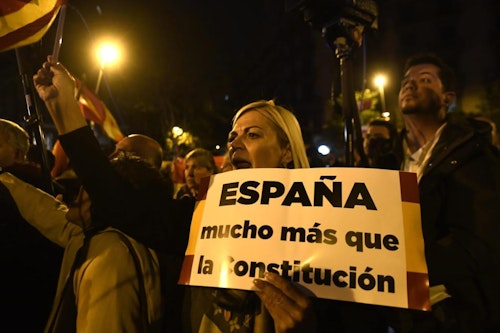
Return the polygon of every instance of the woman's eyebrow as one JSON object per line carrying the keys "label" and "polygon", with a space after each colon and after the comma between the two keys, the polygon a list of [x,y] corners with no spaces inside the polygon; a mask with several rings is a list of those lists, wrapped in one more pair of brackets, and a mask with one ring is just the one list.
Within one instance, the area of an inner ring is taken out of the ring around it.
{"label": "woman's eyebrow", "polygon": [[261,126],[257,125],[252,125],[247,127],[243,130],[247,131],[251,129],[257,128],[258,129],[263,129]]}

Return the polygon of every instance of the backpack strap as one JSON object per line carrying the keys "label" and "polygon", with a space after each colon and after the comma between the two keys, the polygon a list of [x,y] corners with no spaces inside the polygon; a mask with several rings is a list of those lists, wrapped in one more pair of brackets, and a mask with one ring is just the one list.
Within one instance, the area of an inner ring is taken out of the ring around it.
{"label": "backpack strap", "polygon": [[76,322],[77,314],[76,299],[73,290],[73,280],[76,269],[79,268],[86,258],[90,243],[91,234],[83,239],[83,244],[77,251],[68,277],[64,285],[59,302],[57,305],[57,309],[48,327],[47,332],[60,332],[69,333],[76,332]]}
{"label": "backpack strap", "polygon": [[[76,332],[76,319],[77,315],[76,300],[73,290],[73,280],[76,269],[85,261],[89,247],[91,238],[96,234],[94,233],[86,235],[82,247],[78,250],[69,275],[63,289],[61,297],[55,315],[50,324],[47,332],[63,332],[65,333]],[[117,230],[107,230],[103,232],[112,232],[118,235],[129,250],[135,265],[139,288],[139,301],[140,307],[142,332],[146,333],[150,331],[149,326],[148,314],[147,297],[145,287],[144,278],[137,252],[128,238],[124,234]]]}
{"label": "backpack strap", "polygon": [[104,232],[112,232],[118,235],[128,248],[131,255],[133,259],[137,274],[139,289],[140,310],[141,314],[142,332],[146,333],[149,331],[148,308],[147,300],[147,296],[145,288],[144,277],[141,267],[138,255],[129,239],[121,232],[117,230],[107,230]]}

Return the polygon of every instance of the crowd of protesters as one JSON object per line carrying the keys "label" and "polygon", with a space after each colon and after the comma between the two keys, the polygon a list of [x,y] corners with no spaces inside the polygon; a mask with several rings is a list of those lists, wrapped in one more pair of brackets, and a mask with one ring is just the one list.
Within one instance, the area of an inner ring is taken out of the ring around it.
{"label": "crowd of protesters", "polygon": [[[314,298],[293,283],[274,273],[267,273],[265,278],[254,280],[256,291],[216,288],[179,286],[177,282],[189,234],[189,228],[201,179],[221,172],[209,150],[195,148],[183,158],[185,185],[176,189],[172,178],[161,173],[163,153],[160,143],[142,134],[130,135],[119,141],[110,157],[104,154],[74,97],[75,80],[62,64],[48,60],[34,76],[35,86],[56,126],[61,145],[70,160],[78,187],[57,197],[16,170],[15,165],[28,165],[29,135],[20,125],[0,119],[0,203],[2,207],[2,265],[15,274],[2,274],[3,309],[38,314],[37,320],[20,324],[7,316],[0,326],[8,331],[42,331],[45,324],[45,332],[419,332],[497,332],[500,328],[500,195],[500,156],[490,124],[483,119],[473,118],[447,109],[456,100],[454,72],[434,54],[419,54],[407,60],[399,95],[399,107],[404,125],[399,131],[389,121],[377,119],[368,124],[363,147],[370,167],[415,172],[419,184],[421,217],[429,279],[429,288],[432,311],[420,311]],[[260,100],[243,106],[234,116],[228,137],[225,170],[260,168],[310,168],[300,125],[292,112],[272,101]],[[16,233],[22,244],[7,239]],[[34,232],[38,238],[22,237]]]}

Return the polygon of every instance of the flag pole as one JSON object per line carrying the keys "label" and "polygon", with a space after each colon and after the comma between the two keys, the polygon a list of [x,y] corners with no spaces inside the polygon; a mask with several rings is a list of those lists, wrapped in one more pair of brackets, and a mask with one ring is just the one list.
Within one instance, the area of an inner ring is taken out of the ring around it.
{"label": "flag pole", "polygon": [[[51,194],[55,194],[54,185],[51,178],[47,152],[44,134],[42,128],[42,123],[40,114],[36,106],[33,82],[29,75],[30,72],[27,69],[27,65],[26,54],[23,55],[20,48],[15,49],[19,73],[21,77],[25,99],[27,114],[24,118],[37,146],[40,151],[42,175],[44,184],[44,190]],[[26,47],[22,48],[26,50]]]}
{"label": "flag pole", "polygon": [[[36,105],[35,92],[32,80],[30,77],[30,72],[27,68],[27,64],[26,55],[23,56],[20,48],[15,49],[19,72],[21,77],[24,91],[27,113],[25,120],[35,142],[40,151],[42,174],[46,192],[56,195],[54,185],[52,181],[48,158],[45,138],[42,126],[42,121],[40,113]],[[62,38],[66,9],[66,4],[63,4],[59,11],[59,18],[55,41],[52,54],[52,61],[57,64],[58,61],[60,48],[62,44]]]}
{"label": "flag pole", "polygon": [[59,62],[58,61],[60,48],[62,44],[63,38],[62,39],[66,12],[66,4],[63,4],[60,9],[59,14],[58,24],[56,32],[55,41],[52,54],[52,61],[55,63]]}

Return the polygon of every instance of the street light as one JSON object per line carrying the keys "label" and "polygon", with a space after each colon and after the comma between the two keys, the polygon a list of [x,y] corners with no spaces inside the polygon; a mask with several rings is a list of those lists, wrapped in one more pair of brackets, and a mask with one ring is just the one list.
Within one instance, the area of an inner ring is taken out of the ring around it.
{"label": "street light", "polygon": [[171,131],[173,135],[173,141],[175,156],[174,155],[174,160],[178,158],[183,156],[179,156],[179,142],[181,138],[184,134],[184,130],[180,127],[178,126],[174,126]]}
{"label": "street light", "polygon": [[385,96],[384,87],[387,81],[385,75],[379,74],[375,76],[374,82],[377,87],[378,87],[381,101],[382,111],[382,115],[383,117],[387,117],[389,116],[389,112],[387,112],[386,107]]}
{"label": "street light", "polygon": [[175,126],[172,129],[172,134],[173,134],[175,139],[179,138],[184,132],[184,131],[181,127]]}
{"label": "street light", "polygon": [[325,156],[329,154],[331,150],[330,149],[327,145],[323,144],[321,145],[317,148],[317,150],[321,155]]}
{"label": "street light", "polygon": [[99,90],[105,66],[110,64],[114,64],[118,62],[120,58],[120,54],[119,47],[115,44],[110,42],[106,42],[101,44],[97,49],[97,55],[100,62],[100,68],[98,77],[95,89],[95,93],[97,94]]}

